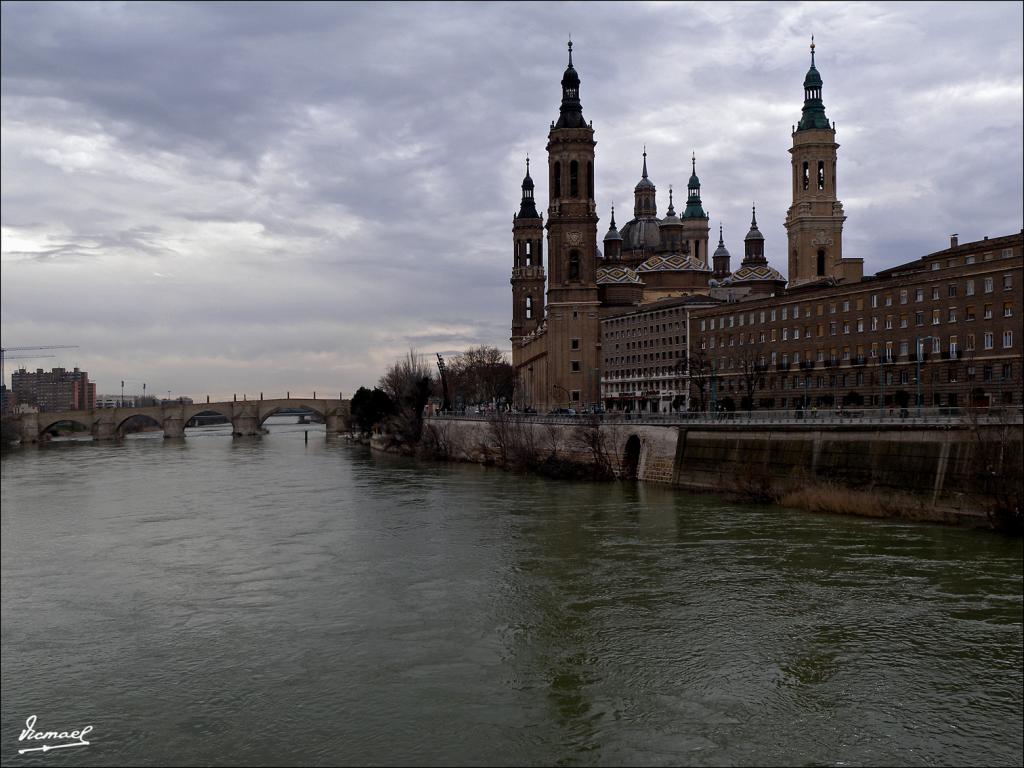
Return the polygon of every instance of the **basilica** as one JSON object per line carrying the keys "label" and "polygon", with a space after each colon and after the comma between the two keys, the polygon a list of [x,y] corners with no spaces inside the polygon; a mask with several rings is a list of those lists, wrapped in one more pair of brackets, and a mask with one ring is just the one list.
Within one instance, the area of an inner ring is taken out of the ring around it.
{"label": "basilica", "polygon": [[[744,242],[744,256],[735,272],[719,227],[717,249],[709,249],[710,224],[703,206],[695,156],[681,213],[676,211],[671,188],[667,210],[659,217],[655,185],[649,176],[645,149],[640,178],[634,189],[633,217],[618,229],[612,208],[608,232],[598,241],[594,180],[594,125],[583,118],[579,75],[573,65],[569,42],[568,64],[561,81],[562,99],[557,120],[552,122],[547,144],[549,189],[546,223],[537,208],[528,164],[523,184],[521,206],[513,221],[514,262],[511,280],[513,296],[512,344],[514,365],[520,373],[522,400],[542,409],[560,405],[584,407],[601,403],[601,319],[671,298],[692,297],[733,300],[772,295],[786,286],[786,278],[765,259],[763,236],[758,229],[755,209]],[[802,117],[792,136],[793,204],[788,214],[790,286],[806,282],[858,280],[862,271],[862,260],[842,259],[843,207],[836,197],[836,149],[834,126],[827,120],[821,97],[822,80],[814,63],[813,41],[810,66],[804,82],[805,99]]]}

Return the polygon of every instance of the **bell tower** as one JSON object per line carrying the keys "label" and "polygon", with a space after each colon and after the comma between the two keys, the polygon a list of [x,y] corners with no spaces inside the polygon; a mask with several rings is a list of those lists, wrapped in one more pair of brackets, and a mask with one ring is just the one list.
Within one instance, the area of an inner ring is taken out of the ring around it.
{"label": "bell tower", "polygon": [[789,286],[827,278],[849,282],[859,281],[863,273],[863,259],[842,259],[842,230],[845,217],[842,204],[837,197],[837,150],[839,146],[835,141],[835,129],[826,116],[822,98],[823,82],[815,64],[815,44],[811,38],[811,64],[804,81],[805,100],[800,121],[792,133],[793,145],[790,150],[792,167],[792,203],[785,222],[788,238]]}
{"label": "bell tower", "polygon": [[572,41],[568,43],[569,62],[561,81],[562,98],[558,120],[551,125],[547,145],[549,172],[548,245],[548,309],[547,400],[550,405],[577,408],[600,403],[599,358],[600,335],[598,290],[596,281],[597,255],[597,222],[594,182],[594,129],[583,118],[580,100],[580,79],[572,63]]}
{"label": "bell tower", "polygon": [[513,318],[511,339],[513,346],[536,329],[544,319],[544,290],[545,276],[542,251],[543,239],[543,221],[536,208],[534,196],[534,184],[529,171],[529,157],[526,161],[526,174],[522,183],[522,197],[520,210],[513,218],[513,234],[514,262],[511,279],[513,298]]}
{"label": "bell tower", "polygon": [[688,183],[688,192],[687,205],[681,217],[683,224],[683,236],[689,249],[689,253],[694,260],[706,266],[708,266],[709,218],[702,207],[700,192],[701,185],[695,169],[695,153],[691,157],[692,165],[692,173]]}

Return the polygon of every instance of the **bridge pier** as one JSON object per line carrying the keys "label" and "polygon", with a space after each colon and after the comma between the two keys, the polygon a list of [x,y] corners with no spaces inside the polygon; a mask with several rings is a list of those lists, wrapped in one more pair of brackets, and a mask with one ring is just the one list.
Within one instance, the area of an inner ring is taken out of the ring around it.
{"label": "bridge pier", "polygon": [[105,412],[94,417],[91,427],[91,432],[94,439],[98,441],[113,440],[119,437],[116,430],[115,419],[116,410],[114,413]]}
{"label": "bridge pier", "polygon": [[165,438],[184,438],[185,421],[180,413],[166,416],[161,422],[163,429]]}
{"label": "bridge pier", "polygon": [[37,413],[23,413],[19,415],[20,427],[20,436],[22,444],[38,443],[39,439],[39,422]]}
{"label": "bridge pier", "polygon": [[343,433],[349,431],[349,420],[347,414],[341,413],[339,409],[325,415],[325,427],[327,433]]}
{"label": "bridge pier", "polygon": [[257,409],[252,404],[247,401],[243,400],[241,404],[235,402],[234,411],[231,419],[233,436],[242,437],[262,435],[264,431],[261,427]]}

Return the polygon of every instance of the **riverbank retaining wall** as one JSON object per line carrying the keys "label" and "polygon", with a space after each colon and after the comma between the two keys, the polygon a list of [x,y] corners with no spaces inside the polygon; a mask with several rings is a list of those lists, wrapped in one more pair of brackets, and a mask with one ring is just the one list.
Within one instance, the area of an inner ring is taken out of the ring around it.
{"label": "riverbank retaining wall", "polygon": [[751,498],[777,499],[816,487],[849,494],[868,494],[861,502],[891,509],[913,507],[913,517],[950,521],[973,517],[985,520],[988,497],[1000,492],[1000,483],[1020,483],[1022,425],[969,425],[835,424],[824,427],[798,424],[754,425],[746,424],[660,425],[616,423],[545,423],[496,418],[489,420],[428,419],[424,435],[424,447],[437,458],[484,463],[527,465],[548,456],[582,465],[603,465],[611,474],[701,491],[724,491]]}

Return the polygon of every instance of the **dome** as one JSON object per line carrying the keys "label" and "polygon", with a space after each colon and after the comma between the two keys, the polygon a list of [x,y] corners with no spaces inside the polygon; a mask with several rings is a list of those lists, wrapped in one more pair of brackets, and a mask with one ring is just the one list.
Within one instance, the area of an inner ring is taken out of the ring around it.
{"label": "dome", "polygon": [[627,267],[616,266],[614,267],[601,267],[596,270],[596,282],[598,285],[621,284],[634,284],[638,285],[643,284],[636,271]]}
{"label": "dome", "polygon": [[657,219],[632,219],[620,230],[624,249],[629,250],[638,250],[648,248],[654,249],[660,247],[661,239],[659,223]]}
{"label": "dome", "polygon": [[805,77],[804,84],[804,88],[821,88],[823,84],[820,74],[813,63],[812,64]]}
{"label": "dome", "polygon": [[649,190],[654,190],[655,186],[645,174],[635,187],[635,191]]}
{"label": "dome", "polygon": [[768,281],[785,283],[786,281],[778,271],[766,264],[758,265],[745,265],[731,275],[733,284],[740,284],[750,282],[757,282]]}
{"label": "dome", "polygon": [[724,257],[728,258],[732,256],[720,238],[720,242],[718,247],[713,254],[714,258]]}
{"label": "dome", "polygon": [[708,267],[691,259],[688,255],[675,253],[667,256],[657,255],[650,257],[637,267],[637,273],[650,272],[683,271],[699,271],[703,272],[710,271]]}

